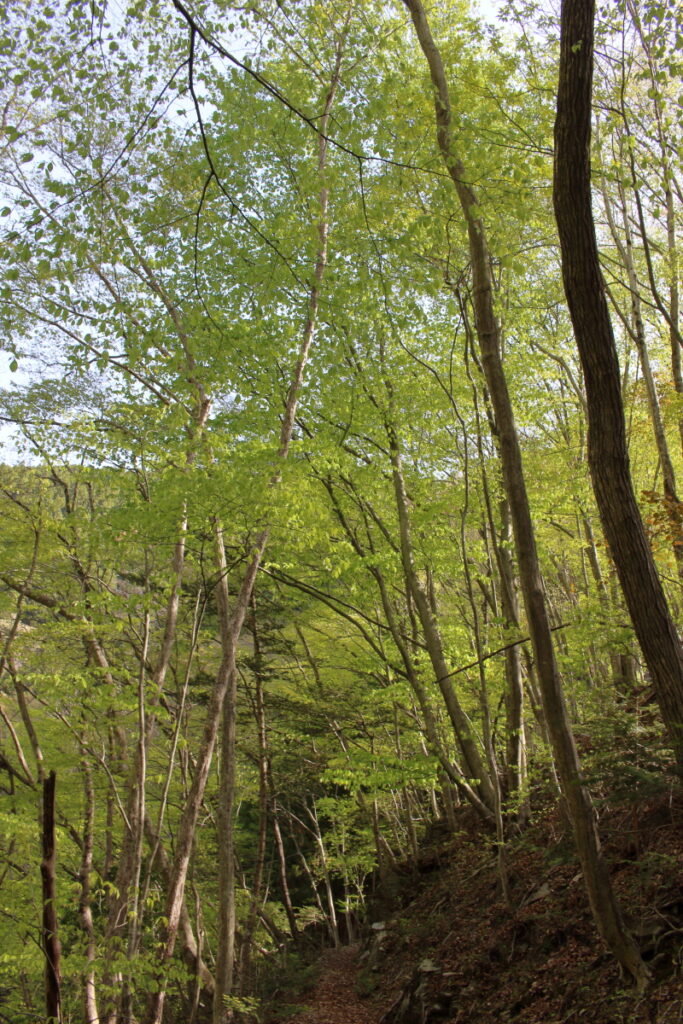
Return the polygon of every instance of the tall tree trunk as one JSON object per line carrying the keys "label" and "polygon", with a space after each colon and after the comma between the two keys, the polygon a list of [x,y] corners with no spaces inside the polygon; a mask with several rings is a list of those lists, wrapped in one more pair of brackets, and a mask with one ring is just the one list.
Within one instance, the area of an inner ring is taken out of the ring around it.
{"label": "tall tree trunk", "polygon": [[255,595],[252,595],[252,615],[251,626],[254,654],[255,712],[258,740],[259,784],[259,817],[254,870],[250,908],[244,928],[241,956],[239,986],[242,993],[248,992],[252,946],[261,904],[265,867],[268,818],[268,763],[269,759],[263,679],[263,659],[257,620]]}
{"label": "tall tree trunk", "polygon": [[82,928],[86,937],[86,964],[83,982],[83,997],[85,1016],[85,1024],[100,1024],[96,996],[95,965],[97,949],[91,902],[91,889],[90,878],[93,867],[93,833],[95,817],[95,801],[91,767],[83,749],[81,760],[84,788],[84,817],[81,864],[79,874],[80,887],[79,914]]}
{"label": "tall tree trunk", "polygon": [[457,741],[464,759],[467,773],[485,806],[493,812],[496,802],[494,785],[477,746],[471,721],[461,705],[454,688],[445,656],[439,626],[415,567],[408,503],[397,436],[393,428],[388,426],[393,483],[399,523],[402,564],[408,590],[415,604],[432,666]]}
{"label": "tall tree trunk", "polygon": [[[204,993],[206,1002],[212,1001],[215,980],[202,957],[202,944],[199,935],[195,936],[186,901],[183,900],[179,920],[179,937],[182,947],[183,959],[195,981],[195,989]],[[170,886],[172,865],[160,836],[148,813],[145,819],[145,831],[150,851],[149,859],[152,867],[159,872],[166,888]]]}
{"label": "tall tree trunk", "polygon": [[[631,304],[631,323],[622,315],[638,352],[648,401],[648,407],[661,468],[664,493],[667,504],[667,511],[673,525],[677,523],[677,514],[680,504],[676,491],[676,479],[667,441],[658,393],[649,355],[642,312],[640,286],[634,262],[632,232],[626,193],[623,185],[619,182],[619,193],[622,212],[623,243],[614,218],[611,200],[606,188],[603,185],[603,200],[611,234],[627,273]],[[679,577],[683,579],[683,549],[674,529],[673,552],[677,565]]]}
{"label": "tall tree trunk", "polygon": [[[225,999],[232,994],[233,982],[236,920],[234,827],[233,816],[236,776],[237,672],[233,669],[229,678],[222,711],[221,757],[217,819],[218,847],[218,937],[213,1004],[213,1024],[226,1024],[232,1016]],[[215,529],[216,567],[218,575],[217,602],[224,659],[230,657],[230,621],[226,558],[221,526],[216,522]]]}
{"label": "tall tree trunk", "polygon": [[[138,681],[138,745],[136,761],[137,774],[134,783],[134,797],[130,820],[132,836],[131,869],[128,897],[128,914],[129,920],[127,944],[127,957],[129,964],[133,963],[139,944],[142,908],[140,901],[140,887],[144,841],[144,825],[146,806],[147,759],[147,723],[145,690],[147,657],[150,629],[150,614],[145,612],[144,627]],[[124,981],[121,1004],[123,1021],[127,1024],[134,1024],[134,980],[127,976]]]}
{"label": "tall tree trunk", "polygon": [[[506,690],[505,697],[507,728],[507,745],[506,758],[509,793],[519,794],[523,788],[526,776],[526,761],[524,707],[524,689],[521,652],[519,644],[506,649],[505,656]],[[517,590],[512,557],[508,546],[512,539],[511,521],[508,502],[503,499],[500,504],[501,514],[501,532],[500,539],[493,537],[500,578],[503,612],[506,623],[519,628],[519,612]],[[518,817],[521,822],[528,817],[529,807],[525,796],[518,807]]]}
{"label": "tall tree trunk", "polygon": [[280,824],[277,801],[274,792],[271,773],[268,768],[268,780],[270,796],[272,827],[276,847],[282,899],[289,926],[292,939],[296,946],[300,945],[301,935],[299,931],[289,888],[286,852]]}
{"label": "tall tree trunk", "polygon": [[335,949],[341,945],[341,941],[331,877],[329,871],[327,854],[317,815],[317,809],[314,802],[312,810],[307,804],[305,808],[313,827],[311,831],[317,846],[320,858],[321,873],[323,878],[328,911],[327,916],[329,930]]}
{"label": "tall tree trunk", "polygon": [[[110,903],[107,931],[107,942],[121,938],[128,926],[127,951],[129,958],[134,954],[138,941],[140,922],[137,910],[144,832],[147,749],[153,733],[155,718],[153,711],[147,715],[145,701],[145,686],[150,623],[146,615],[138,681],[138,740],[128,775],[124,834],[118,861],[114,894]],[[174,647],[185,566],[187,514],[183,508],[171,564],[172,584],[166,607],[160,650],[152,678],[155,701],[163,690]],[[112,992],[102,1013],[107,1024],[114,1024],[119,1018],[119,1006],[124,1019],[130,1020],[132,1013],[130,985],[119,972],[113,977],[107,968],[105,975],[106,987]],[[91,641],[90,655],[112,684],[113,679],[105,653],[98,641]],[[205,423],[202,419],[195,427],[200,433]]]}
{"label": "tall tree trunk", "polygon": [[[679,281],[679,261],[677,247],[677,223],[674,190],[675,178],[670,156],[670,146],[660,92],[660,82],[662,78],[662,69],[656,58],[649,38],[644,29],[637,4],[632,0],[628,0],[627,6],[647,60],[653,92],[653,103],[665,202],[666,212],[669,283],[669,305],[668,314],[665,318],[668,324],[671,355],[672,375],[676,392],[683,396],[683,374],[681,364],[681,334],[679,322],[680,308]],[[683,416],[679,412],[678,419],[679,435],[683,446]],[[655,295],[655,304],[660,305],[659,297]],[[648,268],[651,273],[651,262],[648,255]]]}
{"label": "tall tree trunk", "polygon": [[451,131],[451,109],[447,82],[440,54],[435,44],[420,0],[404,0],[411,14],[419,41],[428,63],[435,95],[435,109],[438,143],[447,169],[454,183],[467,227],[472,268],[476,331],[485,375],[500,436],[500,449],[505,489],[511,512],[521,584],[553,752],[568,809],[591,906],[599,931],[620,963],[641,985],[649,976],[633,938],[625,928],[601,851],[593,805],[582,779],[578,755],[566,707],[561,679],[555,659],[551,633],[514,416],[502,364],[500,345],[500,328],[494,310],[491,264],[484,226],[470,179],[455,149]]}
{"label": "tall tree trunk", "polygon": [[[468,360],[468,370],[475,410],[476,438],[482,485],[491,545],[499,575],[502,610],[506,627],[519,630],[519,603],[512,556],[509,548],[513,538],[512,523],[509,504],[504,495],[499,502],[500,520],[500,536],[498,536],[494,518],[486,465],[487,461],[483,447],[477,383],[470,370]],[[506,687],[505,692],[506,722],[506,760],[508,792],[515,795],[521,792],[526,776],[526,757],[524,715],[524,686],[520,645],[512,645],[505,650]],[[499,433],[489,401],[485,395],[485,407],[490,429],[494,438],[499,442]],[[525,796],[518,804],[517,812],[519,823],[525,821],[529,814],[528,800]],[[468,346],[474,354],[474,340],[471,335],[471,329],[467,329]],[[465,308],[461,301],[461,310]]]}
{"label": "tall tree trunk", "polygon": [[585,379],[588,413],[589,466],[605,534],[640,646],[649,670],[679,768],[683,771],[683,652],[655,566],[634,493],[630,473],[617,354],[601,273],[591,203],[590,157],[594,0],[564,0],[562,7],[562,29],[555,140],[554,204],[561,245],[564,284]]}
{"label": "tall tree trunk", "polygon": [[[444,795],[445,805],[449,806],[449,783],[462,793],[485,821],[493,820],[493,812],[478,795],[467,774],[458,766],[453,764],[440,738],[435,715],[428,693],[411,655],[407,641],[399,626],[387,583],[380,568],[372,563],[367,568],[377,584],[386,621],[395,646],[400,655],[405,675],[417,699],[424,722],[424,733],[431,753],[438,759],[440,766],[439,778]],[[330,497],[334,513],[343,529],[349,542],[359,556],[363,559],[366,552],[348,521],[335,495],[332,482],[327,479],[322,481]],[[368,535],[370,552],[374,554],[374,548]]]}
{"label": "tall tree trunk", "polygon": [[43,858],[41,864],[42,892],[42,942],[45,959],[45,988],[46,1014],[48,1021],[62,1023],[61,996],[61,947],[58,935],[58,920],[56,904],[56,856],[55,833],[55,806],[56,772],[51,771],[43,784],[42,844]]}

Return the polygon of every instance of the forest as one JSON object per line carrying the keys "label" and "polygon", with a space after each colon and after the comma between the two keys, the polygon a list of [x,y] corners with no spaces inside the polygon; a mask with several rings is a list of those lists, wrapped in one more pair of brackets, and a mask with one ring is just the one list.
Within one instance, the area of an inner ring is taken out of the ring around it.
{"label": "forest", "polygon": [[[679,1022],[683,1013],[683,645],[683,330],[680,293],[683,227],[683,4],[677,0],[510,0],[471,7],[468,0],[0,0],[0,360],[0,1022],[70,1024],[335,1024],[456,1022]],[[353,996],[366,1010],[340,1009],[334,1019],[309,1008],[318,955],[343,956],[362,949]],[[483,973],[520,970],[525,956],[556,979],[557,1001],[533,973],[488,1011],[475,995]],[[462,951],[446,953],[458,912],[490,963]],[[535,947],[552,893],[563,893],[565,922]]]}

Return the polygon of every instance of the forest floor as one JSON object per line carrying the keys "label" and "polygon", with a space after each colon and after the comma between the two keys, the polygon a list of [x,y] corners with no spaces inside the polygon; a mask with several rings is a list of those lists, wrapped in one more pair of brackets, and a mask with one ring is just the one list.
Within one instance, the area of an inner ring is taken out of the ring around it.
{"label": "forest floor", "polygon": [[298,1008],[293,1016],[286,1016],[287,1024],[375,1024],[377,1017],[374,1006],[369,1004],[367,998],[361,998],[356,989],[359,970],[358,959],[360,950],[358,946],[345,946],[340,949],[329,949],[322,954],[318,962],[318,975],[315,988],[303,996],[305,1006]]}
{"label": "forest floor", "polygon": [[281,1006],[266,1024],[410,1024],[516,1022],[523,1024],[671,1024],[683,1021],[683,793],[673,782],[669,791],[602,807],[600,829],[613,881],[630,926],[655,979],[649,992],[639,995],[628,985],[596,935],[575,856],[557,808],[552,808],[507,845],[506,860],[510,905],[502,899],[499,869],[492,842],[483,849],[481,829],[467,810],[462,812],[462,829],[455,835],[432,834],[413,863],[402,864],[374,897],[367,938],[361,947],[325,951],[319,961],[316,985],[297,996],[298,1007]]}

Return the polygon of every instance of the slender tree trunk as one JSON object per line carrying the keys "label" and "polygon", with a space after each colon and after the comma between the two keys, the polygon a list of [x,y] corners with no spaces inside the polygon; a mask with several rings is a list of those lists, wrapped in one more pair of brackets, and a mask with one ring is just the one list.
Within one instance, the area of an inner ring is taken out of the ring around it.
{"label": "slender tree trunk", "polygon": [[223,706],[219,795],[219,803],[217,816],[218,852],[218,930],[213,1008],[213,1024],[225,1024],[233,1017],[226,1000],[233,993],[236,923],[234,825],[233,817],[235,798],[236,766],[235,762],[236,742],[237,672],[231,676]]}
{"label": "slender tree trunk", "polygon": [[[134,782],[130,821],[132,837],[131,850],[130,878],[128,896],[128,915],[129,919],[127,945],[127,957],[129,964],[133,962],[138,950],[141,921],[140,887],[144,841],[144,824],[146,808],[147,752],[147,726],[145,686],[146,678],[146,667],[150,628],[150,617],[147,611],[144,621],[144,630],[138,679],[138,745],[136,761],[136,777]],[[134,991],[132,978],[127,977],[124,982],[121,1002],[123,1021],[127,1024],[134,1024]]]}
{"label": "slender tree trunk", "polygon": [[[205,991],[207,997],[213,998],[214,978],[202,957],[201,944],[194,931],[185,898],[181,907],[179,922],[179,937],[182,947],[182,953],[185,963],[196,980],[195,988]],[[172,865],[159,835],[148,814],[145,818],[145,831],[150,849],[151,866],[160,873],[166,887],[170,887]]]}
{"label": "slender tree trunk", "polygon": [[640,646],[649,670],[679,768],[683,771],[683,652],[655,566],[633,490],[630,472],[617,355],[600,266],[591,205],[590,157],[594,0],[564,0],[562,7],[562,36],[555,139],[554,205],[560,237],[564,285],[585,378],[588,412],[589,466],[605,534]]}
{"label": "slender tree trunk", "polygon": [[[38,781],[42,786],[44,779],[43,755],[28,707],[24,687],[19,679],[16,665],[12,656],[12,645],[21,624],[22,612],[27,590],[31,585],[37,564],[41,538],[40,530],[34,526],[34,541],[31,561],[27,575],[23,584],[17,588],[18,596],[12,623],[4,639],[0,656],[0,678],[6,669],[9,673],[12,679],[22,721],[35,757]],[[25,773],[31,785],[35,783],[15,737],[15,743]]]}
{"label": "slender tree trunk", "polygon": [[160,980],[157,990],[151,995],[147,1018],[148,1024],[161,1024],[165,993],[165,973],[174,952],[184,897],[185,886],[194,839],[195,830],[212,761],[224,701],[231,678],[236,671],[235,659],[237,646],[253,585],[268,539],[268,531],[263,531],[254,544],[252,559],[243,579],[230,622],[230,636],[210,696],[202,734],[199,743],[193,780],[185,801],[177,831],[176,848],[166,899],[166,927],[158,965]]}
{"label": "slender tree trunk", "polygon": [[[675,180],[670,154],[670,146],[661,99],[659,94],[662,71],[653,52],[651,42],[644,30],[637,3],[632,0],[628,0],[627,6],[647,59],[654,94],[653,99],[656,130],[660,153],[662,182],[665,198],[669,271],[669,307],[667,320],[671,353],[672,376],[677,394],[683,396],[683,373],[681,363],[681,334],[679,322],[680,308],[679,279],[679,263],[676,238],[677,224],[675,201],[673,184]],[[683,447],[683,415],[678,414],[679,436]]]}
{"label": "slender tree trunk", "polygon": [[593,806],[581,776],[579,761],[566,707],[561,679],[555,660],[551,632],[522,465],[520,447],[500,352],[500,329],[494,310],[491,264],[484,226],[468,176],[455,150],[451,132],[451,110],[447,82],[440,54],[435,44],[420,0],[405,0],[430,70],[434,91],[438,143],[448,171],[454,183],[467,226],[473,278],[473,295],[477,334],[484,371],[500,436],[500,449],[504,484],[512,518],[522,589],[555,762],[569,812],[589,898],[598,929],[611,950],[623,966],[642,985],[648,976],[637,947],[624,925],[601,852]]}
{"label": "slender tree trunk", "polygon": [[[413,861],[417,861],[418,853],[418,843],[414,823],[412,806],[413,802],[412,791],[407,786],[403,786],[400,792],[401,802],[405,810],[406,829],[408,834]],[[398,707],[395,703],[393,710],[393,735],[396,753],[400,763],[405,759],[402,747]],[[373,828],[378,818],[378,807],[376,798],[373,802]]]}
{"label": "slender tree trunk", "polygon": [[[137,910],[144,831],[147,749],[153,733],[155,715],[146,713],[145,684],[150,622],[146,616],[138,680],[138,739],[129,772],[124,833],[117,867],[115,893],[110,904],[106,940],[123,940],[124,930],[128,927],[126,946],[128,957],[132,956],[137,946],[140,923]],[[166,609],[160,649],[153,675],[153,691],[156,701],[163,689],[171,659],[175,640],[185,564],[187,521],[187,513],[183,509],[171,565],[172,583]],[[105,974],[106,985],[116,993],[108,999],[103,1015],[107,1024],[113,1024],[119,1019],[119,1006],[124,1019],[130,1020],[132,1012],[130,983],[117,972],[116,976]],[[105,653],[98,641],[94,640],[91,644],[91,655],[113,684],[113,679]],[[203,430],[204,422],[195,424],[198,431]]]}
{"label": "slender tree trunk", "polygon": [[97,948],[92,910],[90,876],[93,869],[93,833],[95,817],[95,802],[91,768],[83,752],[81,768],[83,776],[85,805],[84,812],[82,851],[79,879],[80,883],[79,914],[82,928],[86,938],[86,958],[87,966],[84,973],[83,988],[84,1014],[85,1024],[100,1024],[96,996],[95,965]]}
{"label": "slender tree trunk", "polygon": [[269,786],[271,797],[271,814],[273,833],[276,846],[282,900],[290,929],[290,933],[295,945],[299,946],[301,937],[298,927],[290,893],[287,872],[287,860],[279,817],[277,803],[273,793],[272,778],[269,771]]}
{"label": "slender tree trunk", "polygon": [[484,742],[490,769],[494,795],[494,808],[496,831],[496,849],[501,891],[506,908],[510,911],[511,905],[505,846],[505,837],[501,790],[496,755],[493,740],[491,717],[486,675],[486,666],[482,641],[480,615],[474,591],[468,559],[466,529],[467,520],[469,484],[466,471],[465,478],[466,499],[461,511],[461,546],[466,588],[472,616],[474,640],[480,684],[480,705],[482,710]]}
{"label": "slender tree trunk", "polygon": [[[225,999],[232,994],[234,966],[236,914],[235,897],[235,861],[233,816],[236,776],[237,674],[234,669],[229,678],[222,710],[221,757],[217,821],[218,849],[218,937],[213,1004],[213,1024],[226,1024],[232,1016]],[[222,530],[216,521],[215,526],[216,568],[218,577],[217,600],[223,658],[230,659],[230,622],[227,567]]]}
{"label": "slender tree trunk", "polygon": [[[468,362],[468,370],[475,407],[477,446],[489,533],[499,577],[502,609],[506,626],[519,630],[519,603],[512,556],[509,547],[513,539],[512,523],[508,500],[503,496],[499,503],[500,517],[500,537],[498,537],[494,519],[486,466],[486,459],[482,443],[481,419],[479,409],[478,390]],[[524,716],[524,686],[520,645],[507,647],[505,654],[506,687],[505,692],[506,722],[506,761],[508,790],[511,795],[521,792],[526,776],[526,758]],[[525,797],[519,804],[517,814],[520,824],[528,818],[529,810],[528,801]],[[492,435],[498,440],[499,434],[490,405],[486,400],[486,411]],[[473,340],[468,330],[469,344],[473,347]]]}
{"label": "slender tree trunk", "polygon": [[244,928],[240,968],[240,992],[248,992],[252,945],[261,903],[265,866],[268,817],[268,745],[263,680],[263,660],[257,620],[255,595],[252,595],[252,618],[251,625],[254,653],[255,710],[258,741],[259,775],[259,818],[250,910]]}
{"label": "slender tree trunk", "polygon": [[312,833],[318,848],[328,910],[327,915],[330,932],[334,947],[338,948],[341,944],[336,908],[331,879],[329,872],[327,855],[317,815],[315,803],[312,810],[306,805],[306,811],[313,825]]}
{"label": "slender tree trunk", "polygon": [[[425,687],[421,680],[408,647],[409,642],[401,631],[386,581],[381,571],[376,565],[370,564],[368,570],[375,580],[379,591],[382,607],[393,642],[400,655],[406,677],[417,699],[424,722],[424,733],[431,753],[438,759],[440,766],[440,777],[447,813],[453,803],[448,792],[449,782],[461,792],[485,821],[493,820],[493,812],[481,798],[465,773],[451,761],[440,738],[433,707]],[[322,480],[330,498],[334,512],[350,543],[358,555],[363,558],[366,552],[346,518],[337,500],[330,480]],[[454,817],[449,814],[449,820],[455,829]],[[374,555],[374,549],[370,543],[370,550]],[[437,650],[436,644],[433,649],[436,656]]]}
{"label": "slender tree trunk", "polygon": [[45,985],[46,1015],[50,1022],[62,1023],[61,994],[61,946],[58,936],[58,920],[56,902],[56,856],[55,833],[55,805],[56,773],[51,771],[43,784],[42,844],[43,856],[41,867],[42,889],[42,942],[45,959]]}
{"label": "slender tree trunk", "polygon": [[[675,475],[663,421],[658,393],[649,355],[642,312],[640,289],[633,256],[633,240],[630,219],[625,190],[620,182],[619,189],[622,211],[623,243],[614,220],[612,205],[607,189],[603,186],[603,198],[610,231],[627,273],[631,304],[631,324],[622,316],[634,341],[639,356],[648,402],[648,407],[661,468],[664,493],[667,504],[667,511],[673,527],[677,523],[680,504],[676,491]],[[673,529],[673,552],[677,565],[679,578],[683,578],[683,546]]]}
{"label": "slender tree trunk", "polygon": [[437,683],[441,691],[456,740],[460,747],[465,762],[467,773],[485,806],[493,812],[495,804],[494,785],[483,761],[473,734],[472,723],[461,705],[449,676],[449,670],[444,653],[440,630],[415,567],[410,526],[410,520],[398,441],[393,428],[389,428],[392,475],[399,522],[402,564],[407,585],[415,604]]}
{"label": "slender tree trunk", "polygon": [[[505,695],[507,730],[507,766],[509,792],[517,794],[522,790],[526,776],[526,758],[524,716],[524,688],[522,668],[522,656],[519,644],[507,649],[505,653],[506,691]],[[511,520],[508,503],[504,499],[501,503],[501,539],[493,539],[500,576],[503,612],[506,623],[519,627],[519,610],[512,558],[508,545],[512,538]],[[518,809],[518,817],[521,822],[529,816],[528,802],[525,797]]]}
{"label": "slender tree trunk", "polygon": [[330,937],[334,942],[332,928],[328,916],[325,911],[315,878],[307,858],[298,841],[296,834],[296,830],[293,823],[296,822],[304,832],[308,832],[310,835],[311,830],[291,811],[288,811],[290,819],[290,834],[305,874],[308,880],[312,895],[319,912],[321,921],[324,921]]}
{"label": "slender tree trunk", "polygon": [[[381,835],[380,831],[378,803],[376,799],[373,799],[371,807],[371,824],[375,849],[376,862],[380,885],[384,885],[388,878],[388,862],[385,856],[385,852],[381,842]],[[359,794],[359,800],[362,800],[362,794]]]}
{"label": "slender tree trunk", "polygon": [[7,653],[7,667],[12,680],[23,725],[28,736],[36,763],[36,770],[38,781],[42,786],[45,777],[43,756],[37,733],[28,707],[25,688],[19,677],[17,666],[11,654]]}

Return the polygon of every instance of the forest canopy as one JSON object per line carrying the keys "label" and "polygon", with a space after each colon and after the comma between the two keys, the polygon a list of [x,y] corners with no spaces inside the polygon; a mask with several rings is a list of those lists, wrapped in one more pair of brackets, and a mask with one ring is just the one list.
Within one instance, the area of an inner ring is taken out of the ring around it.
{"label": "forest canopy", "polygon": [[541,2],[505,0],[483,15],[461,0],[375,4],[362,0],[107,2],[0,0],[5,36],[0,47],[0,345],[8,367],[0,394],[0,950],[0,1021],[159,1022],[258,1020],[284,956],[317,928],[333,946],[354,941],[367,924],[367,897],[417,854],[434,823],[456,835],[462,820],[474,821],[498,867],[501,899],[513,908],[505,846],[559,797],[600,938],[640,992],[653,980],[613,890],[598,831],[594,799],[638,802],[679,788],[683,764],[682,529],[683,382],[680,283],[683,10],[677,1]]}

